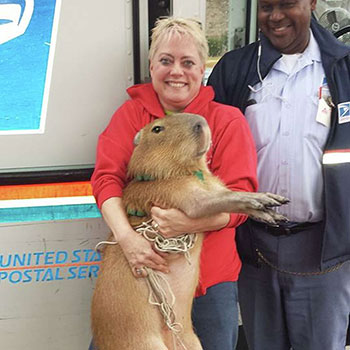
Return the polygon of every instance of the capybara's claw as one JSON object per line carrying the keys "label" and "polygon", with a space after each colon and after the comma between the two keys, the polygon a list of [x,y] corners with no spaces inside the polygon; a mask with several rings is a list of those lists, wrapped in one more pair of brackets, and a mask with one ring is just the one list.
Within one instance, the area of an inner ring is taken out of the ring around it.
{"label": "capybara's claw", "polygon": [[283,216],[283,218],[279,219],[278,218],[278,222],[285,223],[289,223],[290,222],[289,219]]}
{"label": "capybara's claw", "polygon": [[278,226],[280,222],[281,223],[285,223],[289,222],[288,218],[283,215],[278,213],[271,209],[268,209],[263,211],[259,210],[254,210],[250,211],[248,215],[254,220],[268,224],[272,226]]}
{"label": "capybara's claw", "polygon": [[290,199],[287,198],[283,196],[276,194],[272,194],[274,193],[267,192],[266,195],[267,195],[271,198],[280,203],[280,205],[286,204],[290,202]]}

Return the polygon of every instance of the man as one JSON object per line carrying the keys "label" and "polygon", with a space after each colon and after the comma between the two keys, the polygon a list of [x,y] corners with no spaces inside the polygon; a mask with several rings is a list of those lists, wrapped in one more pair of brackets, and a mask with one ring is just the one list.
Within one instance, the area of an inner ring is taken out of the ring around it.
{"label": "man", "polygon": [[311,18],[317,0],[258,0],[258,19],[261,32],[259,41],[238,50],[228,52],[215,67],[207,83],[214,87],[217,101],[237,106],[244,112],[252,131],[258,155],[258,170],[259,190],[280,193],[292,201],[279,210],[290,219],[290,223],[274,228],[249,220],[239,228],[237,243],[243,265],[239,280],[239,297],[243,322],[250,350],[333,350],[344,349],[350,309],[350,163],[350,48],[343,45]]}

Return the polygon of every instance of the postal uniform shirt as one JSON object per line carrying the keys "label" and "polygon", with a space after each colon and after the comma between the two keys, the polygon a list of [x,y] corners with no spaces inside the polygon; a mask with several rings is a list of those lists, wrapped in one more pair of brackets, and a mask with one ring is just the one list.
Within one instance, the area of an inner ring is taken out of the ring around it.
{"label": "postal uniform shirt", "polygon": [[[285,214],[292,222],[315,222],[323,219],[323,184],[321,163],[323,151],[329,131],[329,126],[326,120],[317,121],[320,88],[322,84],[325,92],[327,86],[318,45],[310,31],[310,43],[303,53],[293,58],[282,58],[277,61],[263,81],[251,88],[250,100],[252,104],[247,107],[245,114],[255,140],[258,157],[258,170],[259,192],[267,191],[280,194],[289,198],[290,203],[279,208],[279,212]],[[296,62],[291,64],[290,60],[294,58]]]}

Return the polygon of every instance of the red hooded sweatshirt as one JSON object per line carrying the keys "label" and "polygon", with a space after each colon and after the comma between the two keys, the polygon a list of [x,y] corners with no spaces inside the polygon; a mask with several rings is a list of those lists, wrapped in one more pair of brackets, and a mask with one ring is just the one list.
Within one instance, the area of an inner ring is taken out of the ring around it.
{"label": "red hooded sweatshirt", "polygon": [[[133,150],[133,139],[137,132],[147,124],[158,118],[164,117],[165,113],[151,84],[144,84],[131,87],[127,91],[131,99],[125,102],[114,114],[108,126],[100,136],[98,141],[96,165],[91,181],[95,198],[100,209],[103,202],[112,197],[122,197],[122,193],[127,181],[127,166]],[[201,115],[207,120],[212,134],[212,144],[207,156],[209,169],[225,183],[228,188],[234,191],[257,191],[256,168],[256,156],[255,145],[245,118],[239,110],[231,106],[219,104],[213,101],[214,95],[212,88],[202,86],[198,95],[186,108],[183,112],[193,113]],[[236,249],[235,238],[235,227],[245,221],[246,216],[239,214],[231,214],[230,221],[226,227],[218,231],[206,232],[201,253],[200,270],[200,280],[196,296],[204,295],[207,288],[221,282],[236,281],[241,267],[241,263]]]}

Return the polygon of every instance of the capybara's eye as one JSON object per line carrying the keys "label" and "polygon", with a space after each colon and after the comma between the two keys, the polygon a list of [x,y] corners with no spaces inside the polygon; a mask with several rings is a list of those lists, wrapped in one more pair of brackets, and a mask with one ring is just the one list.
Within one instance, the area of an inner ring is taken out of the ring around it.
{"label": "capybara's eye", "polygon": [[151,131],[155,133],[159,133],[165,129],[163,126],[154,126]]}

